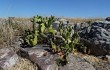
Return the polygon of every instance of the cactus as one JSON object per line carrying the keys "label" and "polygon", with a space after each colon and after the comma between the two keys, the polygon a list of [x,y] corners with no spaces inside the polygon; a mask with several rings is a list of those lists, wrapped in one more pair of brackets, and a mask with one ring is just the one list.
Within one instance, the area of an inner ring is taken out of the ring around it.
{"label": "cactus", "polygon": [[[67,62],[64,64],[68,63],[67,58],[68,54],[70,53],[74,53],[75,51],[75,45],[77,45],[79,41],[78,38],[78,34],[76,31],[71,37],[72,31],[73,28],[67,25],[68,26],[64,26],[62,22],[62,20],[59,25],[58,30],[60,34],[58,35],[60,35],[59,38],[64,42],[62,44],[60,43],[59,47],[60,45],[59,49],[60,47],[60,52],[64,52],[62,60],[60,57],[60,61],[57,62],[57,64],[61,64],[65,62]],[[58,63],[59,62],[61,63]]]}
{"label": "cactus", "polygon": [[48,30],[48,32],[53,34],[54,35],[58,32],[51,27],[49,27]]}
{"label": "cactus", "polygon": [[45,27],[44,23],[43,23],[39,25],[39,32],[42,33],[44,32],[45,28]]}
{"label": "cactus", "polygon": [[36,28],[37,17],[35,15],[32,20],[33,24],[33,32],[35,32]]}
{"label": "cactus", "polygon": [[[25,40],[27,44],[31,46],[35,46],[39,41],[40,43],[45,40],[47,45],[48,44],[52,47],[50,47],[53,51],[54,49],[54,53],[62,53],[60,57],[60,61],[59,59],[57,63],[58,63],[59,65],[66,64],[68,63],[67,58],[68,54],[73,52],[75,51],[75,47],[78,43],[79,45],[78,35],[77,31],[76,33],[75,31],[73,35],[72,32],[73,28],[68,25],[64,26],[63,22],[61,20],[58,28],[58,30],[54,30],[52,27],[52,24],[55,20],[54,16],[52,16],[48,18],[46,18],[48,17],[44,18],[41,16],[37,16],[39,15],[35,16],[34,16],[32,21],[33,23],[33,31],[28,30],[25,35]],[[36,27],[36,23],[38,23],[38,30]],[[69,23],[69,21],[66,22]]]}
{"label": "cactus", "polygon": [[25,37],[26,43],[30,46],[34,46],[38,43],[37,42],[38,31],[34,31],[36,32],[33,34],[28,35]]}
{"label": "cactus", "polygon": [[36,28],[36,22],[38,21],[36,16],[34,16],[32,20],[33,24],[33,29],[34,30],[30,31],[31,30],[25,31],[24,40],[28,45],[33,47],[34,46],[36,45],[38,41],[37,42],[38,32]]}
{"label": "cactus", "polygon": [[53,42],[51,39],[51,43],[52,49],[56,52],[57,51],[57,47]]}
{"label": "cactus", "polygon": [[[33,35],[29,36],[30,37],[26,39],[26,42],[29,44],[27,45],[34,46],[37,44],[37,36],[31,36]],[[33,37],[33,38],[32,39],[32,37]]]}
{"label": "cactus", "polygon": [[52,16],[48,19],[48,23],[45,23],[46,28],[48,28],[52,27],[52,24],[55,20],[54,16]]}

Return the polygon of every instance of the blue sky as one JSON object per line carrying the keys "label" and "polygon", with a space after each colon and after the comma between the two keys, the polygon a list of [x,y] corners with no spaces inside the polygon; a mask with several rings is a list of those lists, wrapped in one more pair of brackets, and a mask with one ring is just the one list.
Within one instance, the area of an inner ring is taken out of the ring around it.
{"label": "blue sky", "polygon": [[11,16],[18,17],[31,17],[38,14],[40,15],[47,16],[53,15],[57,16],[72,17],[79,17],[83,18],[84,16],[84,18],[89,17],[105,17],[110,16],[110,0],[0,0],[0,17],[7,17]]}

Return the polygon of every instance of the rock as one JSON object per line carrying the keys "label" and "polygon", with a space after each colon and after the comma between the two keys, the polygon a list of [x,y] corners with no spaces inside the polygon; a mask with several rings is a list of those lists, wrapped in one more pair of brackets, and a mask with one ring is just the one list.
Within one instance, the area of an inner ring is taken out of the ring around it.
{"label": "rock", "polygon": [[58,70],[96,70],[94,67],[83,59],[80,58],[72,55],[73,54],[69,54],[68,59],[69,63],[65,66],[64,67],[60,67],[60,69]]}
{"label": "rock", "polygon": [[[22,57],[25,57],[32,61],[34,63],[38,65],[38,69],[43,70],[56,70],[57,64],[56,66],[55,60],[57,57],[57,55],[54,55],[48,52],[48,49],[50,48],[46,47],[41,47],[44,45],[38,45],[32,48],[24,48],[19,51],[19,55],[20,53]],[[22,51],[22,52],[21,53],[21,51]],[[22,53],[23,52],[25,53]]]}
{"label": "rock", "polygon": [[60,23],[60,21],[55,21],[52,25],[53,29],[58,29],[58,27]]}
{"label": "rock", "polygon": [[68,24],[68,20],[67,20],[63,18],[59,19],[60,22],[61,20],[63,24],[66,25]]}
{"label": "rock", "polygon": [[104,20],[109,21],[110,21],[110,17],[108,17]]}
{"label": "rock", "polygon": [[110,27],[110,23],[108,22],[101,21],[99,22],[95,22],[91,24],[91,26],[86,27],[81,30],[79,34],[81,39],[81,42],[85,44],[83,45],[85,45],[89,48],[91,52],[89,53],[96,55],[105,55],[110,54],[110,30],[109,32]]}
{"label": "rock", "polygon": [[102,61],[98,63],[93,66],[97,69],[95,70],[110,70],[110,63],[109,63],[105,61]]}
{"label": "rock", "polygon": [[17,63],[18,59],[18,57],[16,53],[11,49],[13,48],[3,48],[1,49],[0,50],[0,67],[4,69],[5,70],[9,69],[10,68]]}
{"label": "rock", "polygon": [[[43,47],[38,45],[33,48],[25,48],[24,47],[25,51],[23,49],[24,52],[28,52],[29,58],[28,59],[32,61],[34,63],[38,65],[38,69],[43,70],[59,70],[57,69],[62,70],[95,70],[95,68],[90,64],[83,59],[80,58],[72,55],[73,54],[69,54],[68,58],[69,62],[69,64],[68,64],[63,67],[62,66],[58,67],[56,63],[56,58],[57,60],[58,56],[59,55],[53,54],[49,52],[47,47]],[[22,56],[22,53],[21,54]]]}
{"label": "rock", "polygon": [[38,70],[37,66],[30,61],[30,60],[23,58],[19,58],[19,62],[18,60],[17,64],[16,64],[11,68],[7,70]]}
{"label": "rock", "polygon": [[109,63],[110,63],[110,55],[106,55],[106,57]]}
{"label": "rock", "polygon": [[67,20],[63,18],[58,18],[52,25],[53,29],[58,29],[58,27],[60,23],[61,20],[64,25],[65,26],[68,24],[73,24],[71,23]]}
{"label": "rock", "polygon": [[91,24],[85,23],[78,23],[74,25],[74,30],[77,31],[78,31],[84,28],[89,26]]}
{"label": "rock", "polygon": [[80,29],[80,23],[78,23],[74,25],[74,30],[76,31]]}

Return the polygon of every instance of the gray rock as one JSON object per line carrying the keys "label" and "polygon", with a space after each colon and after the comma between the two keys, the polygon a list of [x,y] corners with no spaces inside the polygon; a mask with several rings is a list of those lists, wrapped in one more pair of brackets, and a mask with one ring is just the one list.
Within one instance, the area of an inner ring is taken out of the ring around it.
{"label": "gray rock", "polygon": [[79,33],[82,40],[81,41],[90,49],[91,53],[92,54],[99,55],[103,55],[110,54],[110,30],[109,32],[110,27],[110,23],[108,22],[109,23],[102,21],[104,22],[99,21],[101,22],[95,22],[91,24],[91,26],[83,28],[80,32],[81,33]]}
{"label": "gray rock", "polygon": [[27,58],[39,66],[37,67],[41,70],[56,70],[57,66],[55,60],[57,57],[57,55],[54,55],[48,52],[47,52],[49,48],[47,47],[41,47],[44,45],[36,45],[35,47],[31,48],[26,48],[20,49],[19,53],[22,57],[26,57]]}
{"label": "gray rock", "polygon": [[65,18],[60,18],[59,21],[62,21],[64,25],[66,25],[68,21],[69,20],[63,19]]}
{"label": "gray rock", "polygon": [[[38,45],[32,48],[24,48],[21,50],[25,52],[26,53],[22,53],[20,54],[24,56],[25,57],[28,56],[28,59],[32,61],[34,63],[38,65],[38,69],[43,70],[59,70],[57,69],[62,70],[95,70],[93,66],[85,61],[85,60],[78,57],[76,57],[71,54],[70,53],[68,57],[69,63],[70,64],[68,64],[63,67],[60,66],[59,68],[56,63],[56,58],[57,60],[58,56],[59,55],[53,54],[51,52],[50,53],[48,49],[50,48],[47,47],[41,47],[44,45]],[[27,55],[25,56],[23,55]]]}
{"label": "gray rock", "polygon": [[72,55],[73,54],[69,54],[68,59],[69,63],[65,66],[64,67],[60,67],[60,70],[96,70],[94,67],[83,59],[80,58]]}
{"label": "gray rock", "polygon": [[76,23],[74,26],[74,30],[77,31],[81,30],[82,29],[89,26],[91,24],[85,23]]}
{"label": "gray rock", "polygon": [[18,60],[18,56],[17,55],[12,49],[8,48],[3,48],[1,49],[0,50],[0,67],[4,69],[5,70],[9,69],[10,68],[16,64]]}
{"label": "gray rock", "polygon": [[55,21],[52,25],[52,26],[54,29],[58,29],[58,27],[60,23],[59,21]]}
{"label": "gray rock", "polygon": [[104,20],[109,21],[110,21],[110,17],[108,17]]}
{"label": "gray rock", "polygon": [[54,29],[58,29],[58,27],[60,23],[61,20],[63,24],[65,26],[68,24],[73,24],[71,23],[67,20],[62,18],[58,18],[52,25],[52,26]]}
{"label": "gray rock", "polygon": [[109,63],[105,61],[106,62],[102,61],[99,63],[97,63],[93,66],[97,69],[95,70],[110,70],[110,63]]}
{"label": "gray rock", "polygon": [[80,28],[80,23],[78,23],[74,25],[74,30],[79,30]]}
{"label": "gray rock", "polygon": [[106,55],[106,57],[109,63],[110,63],[110,55]]}

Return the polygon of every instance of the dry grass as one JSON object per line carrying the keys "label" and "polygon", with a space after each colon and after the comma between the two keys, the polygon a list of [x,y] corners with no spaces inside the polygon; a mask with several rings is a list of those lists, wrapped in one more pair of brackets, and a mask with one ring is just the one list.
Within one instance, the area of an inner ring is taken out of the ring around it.
{"label": "dry grass", "polygon": [[[3,19],[0,19],[0,48],[5,47],[10,47],[12,45],[12,41],[14,40],[16,36],[19,36],[25,33],[23,32],[28,29],[31,29],[32,27],[32,22],[31,24],[30,19],[26,18],[15,18],[10,20],[10,23],[9,21],[6,17],[6,19],[1,18]],[[37,67],[27,59],[22,58],[18,61],[20,62],[16,62],[18,63],[16,64],[11,68],[8,70],[37,70]]]}
{"label": "dry grass", "polygon": [[11,68],[8,70],[38,70],[37,66],[32,63],[30,63],[32,62],[27,59],[21,58],[17,64],[16,64]]}
{"label": "dry grass", "polygon": [[7,19],[0,19],[1,23],[0,21],[0,48],[5,46],[9,47],[11,45],[12,41],[16,35],[17,36],[22,35],[26,29],[31,29],[32,24],[31,23],[29,19],[26,19],[19,18],[15,19],[13,21],[12,20],[10,24]]}
{"label": "dry grass", "polygon": [[8,24],[0,24],[0,44],[7,44],[8,47],[11,43],[14,36],[14,31],[12,27],[13,26],[11,26]]}
{"label": "dry grass", "polygon": [[65,18],[68,20],[72,22],[73,23],[81,23],[91,21],[92,22],[97,21],[101,21],[105,19],[102,18]]}

